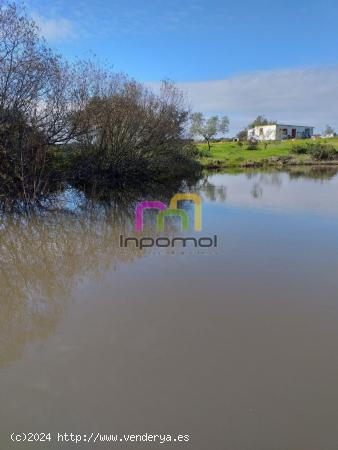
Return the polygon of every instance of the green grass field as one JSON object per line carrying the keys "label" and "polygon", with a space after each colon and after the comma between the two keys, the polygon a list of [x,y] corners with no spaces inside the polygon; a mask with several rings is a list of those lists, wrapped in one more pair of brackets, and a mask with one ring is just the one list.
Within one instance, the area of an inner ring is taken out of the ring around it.
{"label": "green grass field", "polygon": [[292,146],[307,143],[317,143],[334,145],[338,150],[338,138],[331,139],[305,140],[270,141],[265,149],[264,143],[259,143],[257,150],[247,150],[248,145],[245,141],[242,146],[235,142],[224,142],[212,143],[210,152],[208,155],[208,147],[206,143],[199,143],[197,146],[203,156],[200,156],[200,162],[206,167],[214,168],[221,167],[230,167],[243,166],[253,164],[262,165],[266,164],[269,165],[277,164],[276,158],[291,158],[291,163],[311,163],[313,161],[309,155],[297,155],[291,152]]}

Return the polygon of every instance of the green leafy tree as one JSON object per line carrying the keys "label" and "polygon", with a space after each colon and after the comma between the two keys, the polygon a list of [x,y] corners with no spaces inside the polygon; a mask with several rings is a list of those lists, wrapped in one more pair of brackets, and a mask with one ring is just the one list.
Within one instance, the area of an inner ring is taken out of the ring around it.
{"label": "green leafy tree", "polygon": [[327,125],[323,133],[324,137],[325,136],[335,135],[336,134],[334,128],[332,126],[328,125]]}
{"label": "green leafy tree", "polygon": [[263,115],[258,115],[253,122],[249,124],[247,128],[253,128],[257,126],[261,126],[270,125],[276,124],[276,121],[273,121],[268,119]]}
{"label": "green leafy tree", "polygon": [[192,137],[197,136],[202,136],[206,141],[208,145],[208,149],[210,152],[210,140],[214,137],[219,133],[227,133],[229,130],[229,120],[227,116],[220,117],[218,116],[213,116],[207,119],[202,113],[198,112],[192,114],[190,119],[191,123],[190,132]]}
{"label": "green leafy tree", "polygon": [[247,140],[247,129],[244,129],[242,130],[237,133],[237,138],[240,140],[238,141],[243,141]]}

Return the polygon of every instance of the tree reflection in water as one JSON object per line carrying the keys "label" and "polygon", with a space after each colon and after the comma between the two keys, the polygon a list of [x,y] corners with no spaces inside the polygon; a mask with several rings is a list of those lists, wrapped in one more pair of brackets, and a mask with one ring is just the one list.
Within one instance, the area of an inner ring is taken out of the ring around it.
{"label": "tree reflection in water", "polygon": [[[174,193],[188,189],[201,194],[211,201],[225,202],[227,198],[227,189],[224,185],[216,186],[205,176],[198,184],[195,179],[188,183],[173,183],[169,188],[166,186],[135,190],[101,192],[99,196],[89,193],[76,193],[68,191],[54,202],[55,210],[43,210],[32,214],[0,213],[0,367],[20,357],[27,343],[33,340],[46,337],[53,331],[61,318],[71,298],[75,288],[81,284],[82,279],[92,277],[97,279],[110,270],[116,270],[121,263],[127,263],[144,256],[147,249],[140,250],[132,246],[120,249],[119,242],[120,235],[127,235],[133,231],[135,204],[141,200],[160,200],[167,204]],[[329,170],[297,167],[289,171],[289,178],[313,178],[321,182],[328,180],[337,174],[336,168]],[[262,196],[262,186],[270,184],[282,187],[278,170],[271,174],[247,174],[251,177],[257,177],[257,192]]]}
{"label": "tree reflection in water", "polygon": [[[0,367],[20,357],[27,343],[35,339],[47,337],[56,326],[62,316],[75,288],[79,285],[84,277],[93,277],[97,279],[109,270],[116,270],[119,264],[130,262],[145,255],[145,250],[136,249],[132,246],[125,248],[119,248],[119,234],[125,235],[133,230],[135,203],[140,200],[140,193],[123,193],[119,192],[104,199],[86,196],[63,195],[58,202],[59,209],[55,211],[44,211],[33,214],[0,214]],[[157,190],[157,198],[167,202],[178,187],[174,186],[172,190]]]}

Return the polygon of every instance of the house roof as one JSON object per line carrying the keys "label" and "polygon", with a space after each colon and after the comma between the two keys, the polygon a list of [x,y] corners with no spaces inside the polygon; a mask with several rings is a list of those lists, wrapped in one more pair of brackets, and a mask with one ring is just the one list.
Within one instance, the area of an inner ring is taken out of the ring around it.
{"label": "house roof", "polygon": [[274,126],[283,127],[296,127],[307,128],[314,129],[315,127],[307,125],[302,125],[290,124],[276,123],[278,124],[261,125],[257,125],[254,127],[249,129],[252,130],[256,128],[262,128]]}
{"label": "house roof", "polygon": [[276,125],[280,126],[291,127],[295,127],[310,128],[315,128],[312,126],[307,125],[287,124],[277,123]]}

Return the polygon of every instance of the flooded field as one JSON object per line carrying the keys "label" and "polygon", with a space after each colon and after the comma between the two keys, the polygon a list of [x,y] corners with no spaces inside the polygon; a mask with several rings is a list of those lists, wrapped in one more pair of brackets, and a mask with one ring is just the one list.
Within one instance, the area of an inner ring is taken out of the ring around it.
{"label": "flooded field", "polygon": [[[217,237],[217,247],[195,247],[192,241],[185,246],[137,248],[133,242],[121,247],[120,238],[134,236],[135,204],[76,208],[69,198],[65,211],[45,213],[35,217],[1,215],[0,235],[0,448],[145,448],[191,448],[195,450],[335,450],[338,441],[338,176],[334,170],[295,169],[292,173],[283,171],[210,174],[189,190],[202,198],[202,232],[180,232],[180,220],[169,218],[165,236]],[[56,442],[57,433],[89,434],[157,434],[189,436],[189,442],[145,443],[125,442],[92,444],[84,441],[76,445]],[[16,444],[9,439],[12,432],[52,433],[53,442]],[[156,239],[155,214],[145,212],[143,236]],[[194,207],[185,201],[181,206],[193,224]],[[170,199],[143,198],[165,202]]]}

